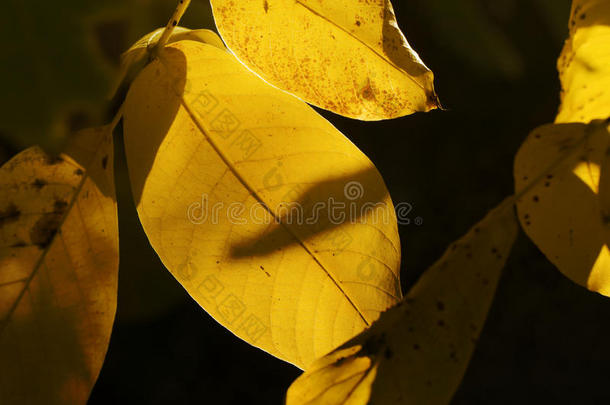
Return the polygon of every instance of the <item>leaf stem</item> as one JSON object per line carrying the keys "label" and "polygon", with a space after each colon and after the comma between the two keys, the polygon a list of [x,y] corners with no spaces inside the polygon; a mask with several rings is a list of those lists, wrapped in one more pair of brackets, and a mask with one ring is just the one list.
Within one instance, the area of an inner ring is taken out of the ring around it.
{"label": "leaf stem", "polygon": [[168,22],[162,34],[160,39],[151,51],[152,54],[154,55],[167,44],[175,27],[179,24],[180,21],[190,4],[192,0],[179,0],[178,4],[172,16]]}

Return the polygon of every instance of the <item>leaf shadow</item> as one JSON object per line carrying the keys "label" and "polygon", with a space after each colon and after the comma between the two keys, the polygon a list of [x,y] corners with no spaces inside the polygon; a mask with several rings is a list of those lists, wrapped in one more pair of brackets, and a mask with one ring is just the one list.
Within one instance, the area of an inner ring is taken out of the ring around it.
{"label": "leaf shadow", "polygon": [[[126,103],[126,113],[124,117],[124,143],[131,186],[134,202],[139,205],[144,186],[160,147],[173,124],[181,105],[186,83],[187,63],[185,55],[179,50],[171,47],[163,49],[164,58],[155,60],[142,71],[129,90]],[[129,109],[129,104],[138,103],[138,108]],[[132,126],[137,126],[138,132],[132,133]],[[149,83],[157,82],[154,86]]]}
{"label": "leaf shadow", "polygon": [[[330,244],[339,250],[356,236],[348,233],[337,236],[337,232],[342,232],[343,225],[367,222],[375,226],[375,221],[392,221],[394,213],[389,213],[385,210],[393,210],[385,185],[378,171],[373,167],[306,186],[301,185],[279,186],[285,191],[278,204],[273,207],[266,206],[266,209],[275,215],[266,217],[270,220],[266,229],[260,233],[231,246],[230,253],[232,257],[264,256],[293,245],[305,242],[317,236],[328,235]],[[291,237],[287,238],[287,232]]]}

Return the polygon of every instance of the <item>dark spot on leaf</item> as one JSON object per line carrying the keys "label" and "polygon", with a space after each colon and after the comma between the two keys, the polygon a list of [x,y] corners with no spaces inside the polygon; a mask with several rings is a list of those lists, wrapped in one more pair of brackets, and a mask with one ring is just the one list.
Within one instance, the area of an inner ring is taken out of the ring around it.
{"label": "dark spot on leaf", "polygon": [[374,93],[369,81],[366,85],[362,90],[362,97],[367,100],[371,100],[374,99]]}
{"label": "dark spot on leaf", "polygon": [[10,246],[12,248],[18,248],[27,246],[27,244],[26,243],[22,241],[18,241]]}
{"label": "dark spot on leaf", "polygon": [[44,249],[51,243],[60,226],[68,205],[66,201],[61,199],[57,199],[54,204],[54,211],[43,215],[34,225],[30,231],[30,238],[33,244],[38,246]]}
{"label": "dark spot on leaf", "polygon": [[107,167],[108,161],[108,155],[107,155],[103,157],[101,162],[103,170],[104,168],[104,171]]}
{"label": "dark spot on leaf", "polygon": [[356,21],[356,25],[359,26],[361,26],[361,22],[360,21]]}
{"label": "dark spot on leaf", "polygon": [[414,344],[413,347],[413,349],[417,351],[417,350],[421,349],[420,348],[419,344]]}
{"label": "dark spot on leaf", "polygon": [[10,223],[17,221],[21,214],[20,210],[19,210],[15,204],[10,204],[6,209],[0,212],[0,228]]}
{"label": "dark spot on leaf", "polygon": [[537,196],[533,196],[533,200],[534,202],[538,202],[539,201],[539,197],[536,195]]}
{"label": "dark spot on leaf", "polygon": [[455,351],[453,351],[450,353],[450,357],[453,361],[457,362],[457,356]]}
{"label": "dark spot on leaf", "polygon": [[46,158],[46,164],[51,165],[56,165],[63,162],[64,161],[62,157],[57,155],[47,155]]}
{"label": "dark spot on leaf", "polygon": [[74,174],[78,176],[82,176],[84,174],[83,170],[79,168],[80,169],[76,169],[74,172]]}
{"label": "dark spot on leaf", "polygon": [[445,308],[445,306],[443,302],[441,301],[437,301],[437,308],[439,311],[443,311]]}
{"label": "dark spot on leaf", "polygon": [[44,186],[48,184],[45,180],[41,179],[36,179],[32,184],[32,186],[39,190],[43,188]]}
{"label": "dark spot on leaf", "polygon": [[51,212],[43,215],[34,225],[30,232],[30,238],[33,244],[38,246],[43,249],[49,245],[53,239],[60,225],[62,215],[55,212]]}
{"label": "dark spot on leaf", "polygon": [[62,215],[64,214],[68,204],[66,201],[61,199],[57,199],[54,204],[54,213]]}
{"label": "dark spot on leaf", "polygon": [[349,358],[347,357],[340,357],[334,364],[333,362],[333,366],[338,367],[342,366],[342,364]]}
{"label": "dark spot on leaf", "polygon": [[263,5],[265,13],[268,13],[269,5],[267,0],[264,0],[264,4]]}

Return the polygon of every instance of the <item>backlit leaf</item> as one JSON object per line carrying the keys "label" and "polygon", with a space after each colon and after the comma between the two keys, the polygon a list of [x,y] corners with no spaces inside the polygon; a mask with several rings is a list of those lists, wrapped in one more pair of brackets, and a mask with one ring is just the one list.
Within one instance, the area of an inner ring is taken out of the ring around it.
{"label": "backlit leaf", "polygon": [[[370,325],[380,313],[400,300],[399,266],[400,252],[395,213],[383,180],[372,163],[344,136],[302,101],[263,82],[232,55],[213,46],[191,41],[179,41],[163,49],[158,59],[145,68],[132,85],[125,105],[125,144],[131,183],[139,215],[150,242],[167,268],[208,313],[242,339],[302,368]],[[332,204],[339,205],[336,215],[327,213]]]}
{"label": "backlit leaf", "polygon": [[118,228],[113,173],[113,150],[110,129],[106,127],[80,132],[68,152],[57,157],[49,156],[36,146],[17,155],[0,169],[0,360],[0,403],[7,404],[85,404],[102,365],[108,345],[116,308],[118,259]]}
{"label": "backlit leaf", "polygon": [[[151,51],[158,42],[166,27],[155,30],[141,38],[124,53],[121,58],[121,68],[115,84],[114,93],[128,87],[138,74],[152,59],[152,55]],[[216,46],[221,49],[226,49],[221,39],[215,32],[206,29],[192,30],[182,27],[175,27],[173,32],[168,41],[169,44],[183,40],[191,40],[210,44]]]}
{"label": "backlit leaf", "polygon": [[215,20],[219,31],[228,46],[245,64],[271,83],[294,94],[310,103],[345,116],[365,120],[376,120],[393,118],[419,111],[428,111],[439,106],[434,90],[432,73],[409,45],[398,26],[390,0],[373,0],[369,1],[349,0],[324,1],[320,0],[211,0]]}
{"label": "backlit leaf", "polygon": [[511,198],[491,212],[462,238],[448,249],[440,260],[427,270],[418,282],[399,305],[385,312],[371,328],[313,364],[288,390],[287,405],[316,404],[332,405],[349,404],[410,405],[414,404],[441,405],[449,403],[466,370],[489,310],[501,272],[516,237],[518,229]]}
{"label": "backlit leaf", "polygon": [[556,122],[560,123],[573,122],[582,122],[587,123],[596,119],[605,119],[610,117],[610,3],[606,0],[574,0],[570,20],[570,37],[566,42],[558,62],[558,67],[563,90],[562,97],[562,103]]}
{"label": "backlit leaf", "polygon": [[550,261],[556,265],[562,273],[577,283],[605,295],[610,295],[610,254],[605,234],[607,226],[601,213],[609,208],[602,205],[599,198],[600,188],[600,169],[605,158],[609,135],[606,129],[606,124],[595,122],[589,125],[579,123],[546,125],[534,130],[524,142],[515,159],[515,179],[517,193],[534,182],[535,186],[522,196],[517,204],[520,222],[524,230]]}

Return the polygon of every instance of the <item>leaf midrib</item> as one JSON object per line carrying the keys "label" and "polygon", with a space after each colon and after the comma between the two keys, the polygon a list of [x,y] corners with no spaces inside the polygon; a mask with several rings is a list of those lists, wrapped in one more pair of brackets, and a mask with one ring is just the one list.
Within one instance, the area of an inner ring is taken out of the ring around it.
{"label": "leaf midrib", "polygon": [[[280,219],[275,212],[273,212],[255,190],[240,173],[231,161],[223,152],[221,148],[217,145],[194,113],[182,95],[180,95],[180,101],[190,118],[215,151],[225,164],[238,180],[247,190],[265,209],[300,245],[324,272],[333,283],[360,317],[368,328],[371,324],[366,318],[363,313],[352,299],[342,287],[340,283],[322,263],[312,250],[306,244],[300,237],[282,221]],[[162,58],[160,58],[161,63],[165,64]]]}
{"label": "leaf midrib", "polygon": [[415,84],[425,92],[426,92],[425,87],[403,69],[378,51],[373,47],[363,40],[339,24],[330,19],[324,15],[318,12],[302,2],[302,0],[295,0],[297,4],[301,5],[304,8],[316,16],[326,21],[340,30],[344,32],[370,50],[374,54],[404,75],[411,81]]}

